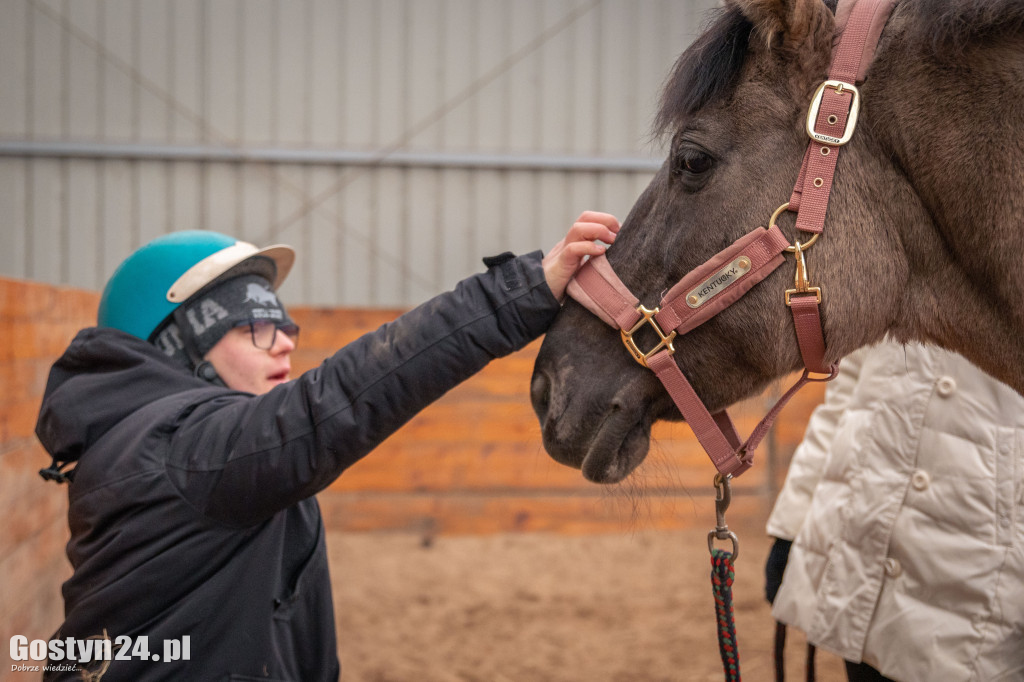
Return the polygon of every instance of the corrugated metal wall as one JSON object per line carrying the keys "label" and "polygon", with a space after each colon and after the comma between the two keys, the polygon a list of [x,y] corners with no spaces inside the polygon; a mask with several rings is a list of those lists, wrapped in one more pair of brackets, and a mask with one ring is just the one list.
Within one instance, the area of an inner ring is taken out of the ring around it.
{"label": "corrugated metal wall", "polygon": [[298,247],[299,266],[282,292],[286,301],[313,305],[402,306],[418,302],[480,268],[481,255],[550,247],[584,207],[624,214],[647,182],[662,152],[647,134],[658,90],[671,64],[699,29],[708,0],[0,0],[0,213],[3,217],[0,274],[98,290],[121,258],[154,236],[177,229],[214,228],[260,244],[283,241]]}

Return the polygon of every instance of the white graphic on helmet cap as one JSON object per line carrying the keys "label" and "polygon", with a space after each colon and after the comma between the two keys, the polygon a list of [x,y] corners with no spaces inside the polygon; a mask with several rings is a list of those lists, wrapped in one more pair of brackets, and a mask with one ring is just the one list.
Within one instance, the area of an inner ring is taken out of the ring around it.
{"label": "white graphic on helmet cap", "polygon": [[246,290],[245,302],[253,302],[278,306],[279,304],[273,291],[257,283],[248,283]]}
{"label": "white graphic on helmet cap", "polygon": [[184,349],[184,343],[181,337],[179,329],[176,325],[171,324],[159,334],[156,340],[155,345],[159,348],[168,356],[174,356],[176,352]]}
{"label": "white graphic on helmet cap", "polygon": [[283,319],[282,311],[279,309],[280,305],[273,291],[266,287],[257,283],[248,283],[246,289],[245,303],[253,302],[260,304],[271,305],[275,308],[254,308],[250,310],[250,314],[253,319],[266,319],[279,320]]}
{"label": "white graphic on helmet cap", "polygon": [[219,321],[229,317],[229,311],[211,298],[207,298],[202,300],[198,305],[193,307],[186,311],[186,317],[192,328],[196,337],[201,336],[205,331],[213,326]]}

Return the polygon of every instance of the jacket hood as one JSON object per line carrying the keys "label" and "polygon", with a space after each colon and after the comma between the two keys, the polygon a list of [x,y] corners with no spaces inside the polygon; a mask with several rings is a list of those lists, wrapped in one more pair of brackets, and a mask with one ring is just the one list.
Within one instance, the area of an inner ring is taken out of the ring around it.
{"label": "jacket hood", "polygon": [[148,342],[115,329],[94,327],[81,330],[58,361],[51,367],[36,427],[36,434],[45,449],[59,462],[72,462],[116,424],[141,407],[157,399],[188,389],[208,385],[168,358]]}

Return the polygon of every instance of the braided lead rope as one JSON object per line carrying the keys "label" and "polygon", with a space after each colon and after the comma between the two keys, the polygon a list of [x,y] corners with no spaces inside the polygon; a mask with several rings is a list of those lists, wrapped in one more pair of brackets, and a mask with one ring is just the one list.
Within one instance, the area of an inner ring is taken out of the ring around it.
{"label": "braided lead rope", "polygon": [[732,586],[735,575],[732,552],[714,548],[711,553],[712,570],[711,574],[712,588],[715,605],[719,647],[723,665],[726,682],[740,682],[740,674],[732,595]]}
{"label": "braided lead rope", "polygon": [[[715,603],[719,648],[724,668],[725,682],[740,682],[739,661],[732,596],[732,586],[735,576],[734,563],[738,557],[739,543],[737,536],[728,527],[725,517],[726,512],[731,502],[731,475],[716,474],[714,481],[716,492],[715,504],[716,510],[716,528],[708,533],[708,545],[711,556],[712,570],[711,574],[712,590]],[[732,552],[716,549],[713,544],[716,539],[723,540],[729,539],[732,544]]]}

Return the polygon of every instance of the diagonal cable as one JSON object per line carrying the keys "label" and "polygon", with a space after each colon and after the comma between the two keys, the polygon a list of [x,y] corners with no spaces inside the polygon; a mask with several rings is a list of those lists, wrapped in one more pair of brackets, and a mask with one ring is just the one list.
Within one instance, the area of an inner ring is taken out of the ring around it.
{"label": "diagonal cable", "polygon": [[[268,238],[271,242],[285,229],[301,220],[313,210],[320,210],[346,234],[357,237],[368,249],[373,257],[394,267],[421,285],[432,286],[430,282],[410,269],[402,260],[378,249],[371,237],[346,224],[337,213],[327,208],[323,204],[353,182],[400,150],[416,135],[440,121],[452,111],[469,100],[481,90],[599,5],[602,0],[592,0],[578,6],[526,44],[476,79],[451,98],[397,136],[394,141],[380,148],[366,165],[353,169],[328,189],[312,197],[308,196],[305,190],[273,170],[270,164],[252,163],[264,168],[273,182],[302,197],[303,204],[298,210],[270,228]],[[170,109],[190,122],[216,142],[226,147],[244,151],[244,147],[216,129],[202,116],[183,104],[158,84],[143,74],[134,66],[109,50],[100,42],[79,28],[62,13],[51,8],[39,0],[30,0],[33,7],[56,23],[65,32],[97,52],[105,61],[127,74],[133,81],[165,103]]]}
{"label": "diagonal cable", "polygon": [[[62,30],[96,52],[108,63],[124,73],[134,82],[166,104],[175,113],[194,125],[200,131],[208,136],[214,143],[244,152],[245,148],[215,128],[201,115],[179,101],[161,86],[143,74],[134,66],[111,51],[102,43],[80,29],[62,13],[49,7],[40,0],[31,0],[33,7],[60,26]],[[318,209],[327,213],[325,217],[339,226],[343,233],[352,235],[362,242],[373,256],[386,262],[400,270],[406,275],[424,285],[432,285],[389,254],[378,252],[370,237],[356,229],[347,226],[338,214],[322,206]],[[272,185],[279,186],[299,196],[303,202],[309,202],[306,191],[274,170],[273,164],[250,161],[252,166],[264,169]],[[271,233],[276,234],[277,230],[272,229]]]}
{"label": "diagonal cable", "polygon": [[395,140],[376,151],[366,166],[351,170],[346,178],[340,180],[331,187],[311,198],[295,212],[271,228],[271,240],[282,231],[303,218],[307,213],[335,195],[357,179],[370,168],[374,167],[405,147],[412,138],[435,124],[513,67],[600,4],[603,0],[593,0],[577,7],[521,48],[479,77],[449,100],[401,133]]}

